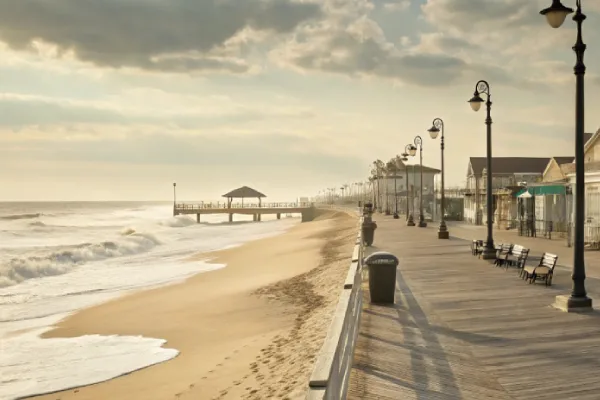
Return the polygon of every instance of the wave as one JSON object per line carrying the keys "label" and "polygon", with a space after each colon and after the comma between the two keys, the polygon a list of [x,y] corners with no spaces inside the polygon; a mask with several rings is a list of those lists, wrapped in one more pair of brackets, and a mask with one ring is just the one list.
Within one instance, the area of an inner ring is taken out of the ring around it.
{"label": "wave", "polygon": [[29,223],[29,226],[36,227],[45,227],[47,226],[44,222],[40,221],[37,221]]}
{"label": "wave", "polygon": [[160,221],[159,224],[164,226],[177,228],[178,227],[184,227],[192,225],[196,225],[197,223],[195,220],[187,216],[183,215],[178,215],[180,216],[173,217],[163,221]]}
{"label": "wave", "polygon": [[33,219],[41,217],[44,214],[38,213],[26,213],[24,214],[14,214],[2,216],[0,216],[0,220],[10,220],[29,219]]}
{"label": "wave", "polygon": [[115,241],[107,241],[99,243],[86,243],[73,246],[67,246],[59,249],[55,248],[45,254],[13,258],[3,265],[0,265],[0,287],[11,286],[30,279],[59,275],[67,273],[79,266],[92,261],[99,261],[111,258],[139,254],[150,250],[161,243],[157,238],[152,235],[132,232]]}

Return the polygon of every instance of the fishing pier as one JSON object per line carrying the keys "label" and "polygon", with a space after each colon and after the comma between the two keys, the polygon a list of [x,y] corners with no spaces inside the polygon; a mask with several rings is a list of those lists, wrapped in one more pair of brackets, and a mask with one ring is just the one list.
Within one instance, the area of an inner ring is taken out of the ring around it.
{"label": "fishing pier", "polygon": [[[251,188],[245,186],[232,191],[222,196],[228,200],[224,202],[201,202],[196,204],[182,203],[174,203],[173,210],[173,216],[195,214],[197,222],[200,223],[201,219],[201,215],[214,214],[228,214],[229,218],[229,222],[233,222],[233,214],[252,215],[254,221],[261,221],[261,216],[267,214],[276,215],[279,220],[282,214],[301,214],[303,223],[313,220],[315,216],[315,209],[311,203],[262,203],[262,198],[267,196]],[[250,203],[244,203],[244,198],[253,198],[258,199],[258,202]],[[241,201],[233,203],[233,199],[241,199]]]}

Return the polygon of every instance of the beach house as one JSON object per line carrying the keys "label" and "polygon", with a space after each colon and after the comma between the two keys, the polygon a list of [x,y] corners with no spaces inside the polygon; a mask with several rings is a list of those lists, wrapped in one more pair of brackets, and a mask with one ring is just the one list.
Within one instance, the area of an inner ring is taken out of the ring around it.
{"label": "beach house", "polygon": [[[547,157],[540,158],[530,157],[492,157],[492,188],[494,215],[494,223],[500,228],[509,228],[515,226],[517,214],[517,203],[515,194],[523,188],[537,182],[541,182],[545,171],[551,158]],[[487,223],[486,192],[487,182],[486,157],[471,157],[468,164],[464,205],[464,220],[472,224],[481,225]]]}

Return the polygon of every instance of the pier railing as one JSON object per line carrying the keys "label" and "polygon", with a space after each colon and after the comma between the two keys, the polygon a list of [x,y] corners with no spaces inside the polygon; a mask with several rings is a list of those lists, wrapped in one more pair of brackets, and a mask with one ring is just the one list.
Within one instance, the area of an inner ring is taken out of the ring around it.
{"label": "pier railing", "polygon": [[356,241],[350,265],[345,282],[324,343],[317,357],[309,382],[306,400],[338,400],[346,398],[348,386],[362,309],[362,258],[363,254],[362,237],[359,227],[359,231]]}
{"label": "pier railing", "polygon": [[232,203],[230,204],[226,202],[202,202],[194,204],[186,203],[175,204],[175,210],[192,210],[225,209],[259,208],[308,208],[312,206],[312,203],[302,202],[288,202],[266,203]]}

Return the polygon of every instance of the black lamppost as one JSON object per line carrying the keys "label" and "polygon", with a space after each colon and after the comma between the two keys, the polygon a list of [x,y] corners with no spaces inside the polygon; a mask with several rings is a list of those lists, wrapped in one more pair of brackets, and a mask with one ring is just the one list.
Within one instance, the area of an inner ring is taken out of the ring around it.
{"label": "black lamppost", "polygon": [[[406,219],[408,222],[409,216],[409,178],[407,165],[405,165],[406,187]],[[407,148],[405,148],[405,152],[401,154],[401,161],[405,162],[408,161],[408,157]]]}
{"label": "black lamppost", "polygon": [[176,216],[176,183],[173,183],[173,193],[174,197],[173,210],[173,215]]}
{"label": "black lamppost", "polygon": [[419,148],[420,156],[420,209],[419,220],[418,227],[426,227],[427,225],[424,219],[423,202],[423,150],[422,139],[418,134],[414,140],[414,145],[410,146],[409,153],[412,157],[416,155],[417,147]]}
{"label": "black lamppost", "polygon": [[[585,287],[584,232],[585,208],[585,198],[584,137],[584,109],[585,105],[584,94],[584,79],[586,68],[584,61],[584,55],[586,48],[582,38],[582,24],[586,17],[582,12],[581,5],[581,0],[576,0],[576,11],[573,19],[577,25],[577,38],[573,49],[576,54],[576,63],[574,69],[576,77],[576,110],[575,133],[575,162],[576,174],[575,197],[575,221],[574,244],[574,254],[572,276],[573,282],[571,296],[557,296],[557,306],[568,311],[592,311],[592,301],[587,295]],[[567,15],[573,12],[573,9],[564,6],[560,0],[553,0],[551,6],[539,12],[545,16],[551,27],[556,28],[560,27],[565,20]]]}
{"label": "black lamppost", "polygon": [[487,183],[486,187],[487,207],[487,239],[481,257],[487,260],[496,258],[496,252],[493,239],[493,205],[492,182],[492,134],[491,127],[492,123],[491,112],[491,97],[489,83],[483,79],[477,82],[473,97],[469,101],[472,109],[477,112],[484,101],[479,94],[483,93],[487,95],[487,101],[485,101],[487,109],[487,116],[485,122],[487,126]]}
{"label": "black lamppost", "polygon": [[[415,176],[414,171],[415,173],[414,165],[413,163],[413,188],[411,191],[411,202],[413,203],[410,210],[410,214],[408,216],[407,222],[407,226],[415,226],[414,217],[413,218],[414,210],[414,188],[416,183]],[[408,144],[405,148],[405,154],[408,156],[414,157],[415,153],[412,152],[413,145],[412,144]],[[407,200],[408,198],[408,192],[407,194]]]}
{"label": "black lamppost", "polygon": [[444,136],[444,121],[440,118],[436,118],[433,120],[432,127],[428,131],[432,139],[436,139],[439,133],[441,132],[441,145],[440,143],[441,151],[441,219],[439,228],[438,233],[438,239],[449,239],[449,232],[446,225],[445,216],[445,183],[444,177],[445,173],[444,162],[444,151],[445,147]]}

